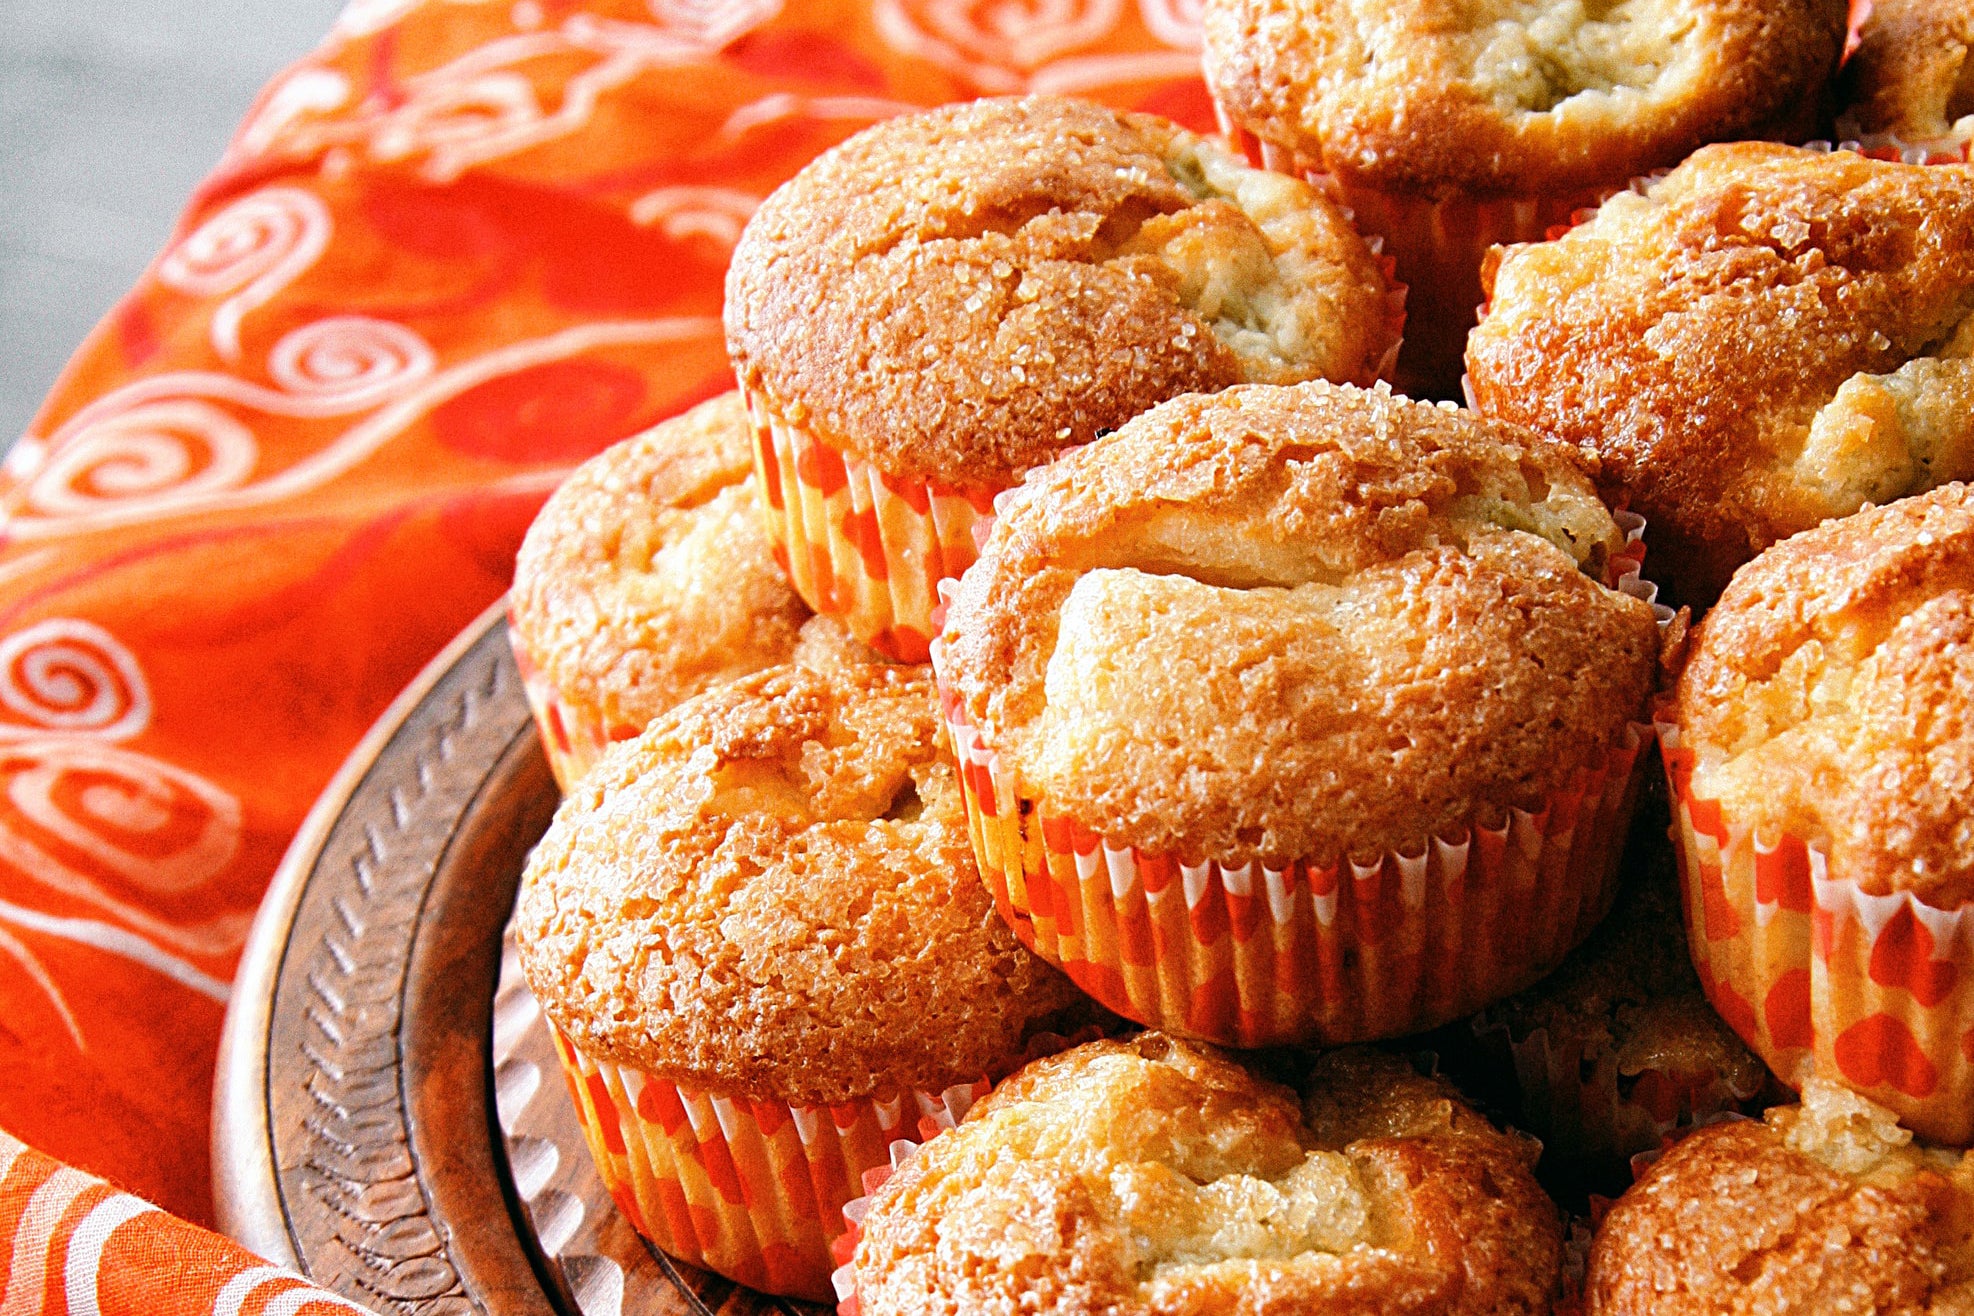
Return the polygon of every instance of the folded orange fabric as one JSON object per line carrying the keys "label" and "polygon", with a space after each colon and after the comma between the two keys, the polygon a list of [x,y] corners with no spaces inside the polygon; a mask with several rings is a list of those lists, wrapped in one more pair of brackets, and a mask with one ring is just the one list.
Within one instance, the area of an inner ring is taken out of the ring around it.
{"label": "folded orange fabric", "polygon": [[[730,245],[756,201],[818,151],[883,116],[948,99],[1030,89],[1078,93],[1211,129],[1211,107],[1197,78],[1195,0],[1065,0],[1032,6],[923,0],[513,0],[512,4],[353,0],[321,48],[267,87],[160,259],[85,343],[0,476],[0,1128],[196,1222],[212,1218],[206,1147],[215,1042],[241,942],[270,873],[312,799],[368,724],[423,661],[506,587],[519,537],[540,501],[573,462],[730,385],[718,315]],[[0,1286],[34,1265],[38,1195],[82,1180],[0,1142]],[[216,1274],[239,1259],[160,1214],[115,1233],[120,1286],[176,1274],[188,1247]],[[46,1311],[85,1306],[49,1287]],[[70,1215],[107,1189],[67,1197]]]}

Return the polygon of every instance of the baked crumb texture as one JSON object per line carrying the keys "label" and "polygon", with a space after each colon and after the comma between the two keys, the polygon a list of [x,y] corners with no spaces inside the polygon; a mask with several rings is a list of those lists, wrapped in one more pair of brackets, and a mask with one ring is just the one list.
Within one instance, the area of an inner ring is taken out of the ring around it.
{"label": "baked crumb texture", "polygon": [[1859,29],[1860,45],[1845,66],[1843,124],[1862,132],[1891,134],[1909,143],[1957,144],[1963,149],[1974,133],[1974,61],[1969,58],[1974,42],[1974,4],[1966,0],[1875,0]]}
{"label": "baked crumb texture", "polygon": [[669,1252],[768,1291],[822,1299],[828,1293],[829,1245],[865,1170],[887,1163],[889,1143],[961,1108],[991,1077],[1019,1066],[1039,1036],[1085,1023],[1094,1012],[1064,977],[1024,949],[994,912],[971,858],[955,776],[941,750],[932,674],[869,660],[811,668],[780,666],[708,691],[670,711],[638,738],[612,747],[569,796],[528,864],[514,922],[524,975],[554,1026],[600,1169],[632,1223]]}
{"label": "baked crumb texture", "polygon": [[1247,381],[1285,383],[1320,378],[1370,383],[1391,360],[1403,322],[1403,294],[1342,213],[1301,182],[1249,167],[1219,144],[1164,121],[1055,96],[969,102],[883,122],[822,155],[767,200],[746,227],[729,272],[726,312],[730,353],[755,415],[770,522],[798,589],[817,611],[843,616],[856,635],[907,660],[923,660],[936,581],[965,569],[992,496],[1028,469],[1174,395]]}
{"label": "baked crumb texture", "polygon": [[1561,1255],[1556,1211],[1528,1173],[1535,1147],[1489,1126],[1440,1082],[1420,1078],[1395,1059],[1364,1052],[1337,1053],[1320,1061],[1301,1098],[1209,1049],[1157,1033],[1125,1041],[1095,1043],[1030,1066],[975,1108],[960,1126],[927,1144],[878,1190],[863,1221],[852,1264],[860,1316],[1036,1312],[1141,1314],[1246,1312],[1467,1314],[1547,1313]]}
{"label": "baked crumb texture", "polygon": [[1478,409],[1577,443],[1600,457],[1608,484],[1651,522],[1653,557],[1675,596],[1699,605],[1716,598],[1735,568],[1775,541],[1824,521],[1974,474],[1974,172],[1965,165],[1922,166],[1760,144],[1707,147],[1650,188],[1619,194],[1561,239],[1509,250],[1493,275],[1489,312],[1468,341],[1467,364]]}
{"label": "baked crumb texture", "polygon": [[1812,1080],[1800,1105],[1771,1109],[1762,1121],[1737,1121],[1700,1129],[1673,1146],[1611,1210],[1592,1245],[1587,1293],[1590,1316],[1727,1316],[1740,1313],[1845,1313],[1849,1316],[1956,1316],[1974,1309],[1974,1163],[1966,1154],[1917,1144],[1888,1110],[1835,1085]]}
{"label": "baked crumb texture", "polygon": [[512,643],[551,766],[565,792],[611,743],[635,735],[660,713],[710,685],[792,659],[809,612],[776,564],[756,509],[750,427],[739,394],[731,393],[621,442],[581,465],[545,504],[522,543],[509,602]]}
{"label": "baked crumb texture", "polygon": [[1779,1073],[1799,1078],[1811,1070],[1865,1091],[1922,1134],[1958,1143],[1974,1136],[1974,772],[1974,489],[1955,484],[1806,531],[1773,547],[1743,569],[1698,628],[1664,727],[1694,955],[1715,1006]]}
{"label": "baked crumb texture", "polygon": [[[1478,1014],[1465,1026],[1472,1041],[1447,1055],[1448,1066],[1464,1063],[1454,1076],[1482,1087],[1506,1085],[1516,1123],[1542,1139],[1546,1163],[1593,1182],[1620,1173],[1630,1156],[1659,1148],[1676,1131],[1744,1107],[1767,1086],[1767,1069],[1708,1005],[1688,957],[1674,858],[1664,836],[1644,836],[1642,825],[1633,829],[1620,891],[1610,914],[1586,942],[1540,983]],[[1650,858],[1629,862],[1642,849]]]}
{"label": "baked crumb texture", "polygon": [[984,874],[1024,938],[1120,1013],[1226,1041],[1344,1040],[1409,1031],[1479,1007],[1550,967],[1603,912],[1639,744],[1635,730],[1658,647],[1651,607],[1598,581],[1625,539],[1567,450],[1542,438],[1380,392],[1318,384],[1179,398],[1034,474],[1005,505],[982,558],[957,585],[936,654]]}
{"label": "baked crumb texture", "polygon": [[1257,161],[1321,183],[1366,232],[1382,236],[1412,294],[1410,316],[1396,383],[1415,396],[1458,398],[1462,348],[1483,297],[1479,271],[1491,245],[1534,241],[1606,192],[1712,141],[1774,136],[1799,141],[1815,133],[1845,34],[1844,0],[1321,0],[1207,0],[1204,6],[1205,74],[1224,122]]}

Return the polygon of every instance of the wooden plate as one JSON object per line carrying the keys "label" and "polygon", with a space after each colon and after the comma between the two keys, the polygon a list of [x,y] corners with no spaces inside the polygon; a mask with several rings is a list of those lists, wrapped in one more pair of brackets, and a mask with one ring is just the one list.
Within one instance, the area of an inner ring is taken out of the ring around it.
{"label": "wooden plate", "polygon": [[380,1312],[495,1316],[814,1313],[823,1309],[766,1297],[675,1262],[646,1246],[617,1213],[591,1163],[539,1011],[519,977],[503,936],[526,853],[548,824],[557,797],[507,644],[503,608],[496,605],[440,654],[386,712],[324,792],[279,868],[247,944],[222,1040],[212,1137],[216,1198],[223,1228],[246,1246]]}

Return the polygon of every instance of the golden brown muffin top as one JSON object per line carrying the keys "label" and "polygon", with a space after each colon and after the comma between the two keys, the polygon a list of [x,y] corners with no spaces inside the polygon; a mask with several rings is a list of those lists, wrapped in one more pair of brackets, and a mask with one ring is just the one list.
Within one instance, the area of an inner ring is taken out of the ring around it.
{"label": "golden brown muffin top", "polygon": [[1680,598],[1704,604],[1720,592],[1734,568],[1776,540],[1841,514],[1974,474],[1974,169],[1882,163],[1855,155],[1744,143],[1703,149],[1643,194],[1621,193],[1560,240],[1508,249],[1492,281],[1490,310],[1468,340],[1467,362],[1478,408],[1582,445],[1602,458],[1604,473],[1648,520],[1654,560]]}
{"label": "golden brown muffin top", "polygon": [[1082,1000],[1068,980],[1022,947],[994,910],[974,863],[958,786],[943,750],[931,671],[872,662],[821,670],[781,666],[708,691],[677,707],[637,738],[612,747],[564,803],[525,872],[514,924],[526,978],[548,1015],[582,1051],[685,1083],[731,1094],[810,1105],[970,1081],[1018,1062],[1028,1037]]}
{"label": "golden brown muffin top", "polygon": [[1854,880],[1872,895],[1908,891],[1925,903],[1949,909],[1974,898],[1974,488],[1956,484],[1818,527],[1778,544],[1738,572],[1726,593],[1698,626],[1674,695],[1683,746],[1697,756],[1691,785],[1697,796],[1721,800],[1726,816],[1768,837],[1782,831],[1827,846],[1832,875]]}
{"label": "golden brown muffin top", "polygon": [[1304,1101],[1210,1048],[1149,1032],[1124,1042],[1098,1042],[1029,1066],[973,1109],[960,1127],[931,1141],[875,1194],[855,1255],[859,1301],[866,1316],[1037,1312],[1139,1316],[1238,1312],[1474,1314],[1547,1313],[1561,1255],[1556,1211],[1529,1174],[1534,1147],[1487,1124],[1439,1081],[1420,1078],[1401,1062],[1367,1051],[1336,1053],[1319,1063]]}
{"label": "golden brown muffin top", "polygon": [[1488,1009],[1481,1019],[1505,1027],[1519,1040],[1542,1028],[1559,1054],[1577,1042],[1587,1063],[1610,1054],[1619,1076],[1634,1076],[1648,1070],[1715,1075],[1731,1090],[1751,1095],[1763,1085],[1765,1068],[1707,1003],[1689,958],[1672,853],[1661,837],[1646,844],[1647,862],[1637,862],[1640,837],[1634,831],[1623,885],[1611,910],[1594,933],[1542,982]]}
{"label": "golden brown muffin top", "polygon": [[1959,126],[1974,110],[1974,62],[1968,58],[1974,39],[1974,4],[1967,0],[1875,0],[1859,31],[1861,43],[1846,67],[1848,113],[1864,132],[1896,134],[1911,142],[1945,138],[1959,131],[1974,130],[1974,124]]}
{"label": "golden brown muffin top", "polygon": [[1884,1107],[1834,1085],[1811,1079],[1801,1105],[1772,1109],[1762,1121],[1739,1121],[1702,1128],[1672,1147],[1611,1210],[1592,1243],[1587,1308],[1591,1316],[1720,1316],[1848,1313],[1852,1316],[1961,1316],[1974,1309],[1974,1162],[1963,1154],[1918,1147]]}
{"label": "golden brown muffin top", "polygon": [[606,728],[640,729],[669,707],[713,684],[790,660],[809,612],[775,562],[755,504],[751,427],[738,393],[728,393],[611,447],[578,467],[537,514],[519,552],[509,605],[514,629],[531,659],[566,700],[595,712]]}
{"label": "golden brown muffin top", "polygon": [[996,485],[1176,394],[1248,381],[1289,382],[1321,377],[1370,383],[1392,344],[1384,274],[1341,213],[1302,182],[1248,167],[1221,145],[1166,122],[1057,96],[964,102],[879,124],[822,155],[767,199],[747,226],[730,267],[726,309],[729,349],[743,385],[764,391],[786,415],[895,473]]}
{"label": "golden brown muffin top", "polygon": [[1658,647],[1651,608],[1597,581],[1623,537],[1568,448],[1531,433],[1381,391],[1313,384],[1286,388],[1250,386],[1176,399],[1032,475],[1007,501],[980,559],[962,578],[944,628],[944,677],[974,723],[1045,810],[1145,850],[1234,863],[1416,851],[1431,837],[1539,800],[1612,745],[1643,708]]}
{"label": "golden brown muffin top", "polygon": [[1240,126],[1345,178],[1371,186],[1435,196],[1451,192],[1530,193],[1609,186],[1677,160],[1704,142],[1763,135],[1815,108],[1844,46],[1845,0],[1625,0],[1617,5],[1548,0],[1204,0],[1205,75],[1217,99]]}

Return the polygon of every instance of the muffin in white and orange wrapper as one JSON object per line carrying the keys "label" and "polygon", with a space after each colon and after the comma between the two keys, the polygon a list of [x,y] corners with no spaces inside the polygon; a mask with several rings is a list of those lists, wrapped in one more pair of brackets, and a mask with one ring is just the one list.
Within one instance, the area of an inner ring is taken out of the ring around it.
{"label": "muffin in white and orange wrapper", "polygon": [[[509,605],[512,646],[551,767],[566,792],[610,744],[637,734],[657,716],[705,687],[794,659],[811,615],[776,563],[756,509],[751,430],[740,395],[731,392],[612,446],[577,468],[538,513],[518,554]],[[852,643],[825,623],[807,631],[810,645]]]}
{"label": "muffin in white and orange wrapper", "polygon": [[1087,441],[1168,397],[1242,382],[1373,381],[1394,355],[1403,323],[1403,293],[1341,213],[1302,183],[1248,167],[1221,144],[1161,120],[1055,96],[976,101],[886,121],[827,151],[766,200],[743,231],[727,280],[728,347],[757,428],[764,509],[798,591],[818,612],[842,617],[856,636],[900,661],[924,661],[937,582],[970,564],[994,495],[1063,449]]}
{"label": "muffin in white and orange wrapper", "polygon": [[1553,974],[1462,1024],[1439,1048],[1448,1073],[1478,1096],[1496,1099],[1518,1126],[1542,1139],[1544,1181],[1606,1192],[1629,1181],[1625,1169],[1633,1155],[1657,1150],[1668,1136],[1727,1112],[1743,1112],[1772,1085],[1766,1068],[1708,1004],[1687,954],[1676,867],[1666,832],[1664,802],[1642,810],[1627,843],[1621,890],[1605,922]]}
{"label": "muffin in white and orange wrapper", "polygon": [[1706,142],[1777,135],[1798,141],[1820,135],[1826,90],[1846,40],[1846,0],[1686,0],[1593,7],[1563,0],[1205,0],[1204,72],[1225,128],[1256,161],[1313,180],[1351,213],[1364,232],[1382,235],[1412,296],[1397,384],[1417,396],[1455,398],[1463,343],[1481,299],[1480,268],[1491,245],[1532,241],[1638,175],[1672,164]]}
{"label": "muffin in white and orange wrapper", "polygon": [[1920,1135],[1960,1145],[1974,1140],[1974,489],[1954,484],[1822,525],[1783,541],[1743,568],[1701,624],[1662,716],[1693,958],[1715,1007],[1784,1079],[1798,1084],[1812,1072],[1868,1094]]}
{"label": "muffin in white and orange wrapper", "polygon": [[1591,1316],[1718,1316],[1725,1313],[1762,1313],[1766,1316],[1946,1316],[1974,1309],[1974,1156],[1917,1141],[1886,1109],[1836,1084],[1812,1079],[1799,1104],[1770,1109],[1762,1120],[1736,1120],[1698,1129],[1668,1149],[1604,1215],[1592,1242],[1584,1309]]}
{"label": "muffin in white and orange wrapper", "polygon": [[1974,174],[1964,166],[1924,167],[1855,153],[1736,142],[1704,148],[1657,181],[1613,197],[1590,219],[1559,238],[1506,251],[1492,275],[1488,313],[1467,341],[1469,378],[1476,410],[1574,442],[1598,456],[1606,489],[1651,524],[1653,571],[1677,600],[1701,608],[1716,599],[1736,568],[1776,541],[1839,516],[1974,474]]}
{"label": "muffin in white and orange wrapper", "polygon": [[892,1141],[924,1137],[1051,1040],[1100,1014],[1062,975],[1022,947],[995,914],[969,854],[962,803],[941,740],[932,673],[869,659],[824,670],[782,665],[705,692],[665,715],[637,739],[612,747],[568,797],[527,866],[513,924],[525,976],[550,1020],[599,1172],[633,1226],[667,1252],[769,1293],[824,1298],[843,1204],[863,1193],[863,1172],[887,1163]]}
{"label": "muffin in white and orange wrapper", "polygon": [[1092,1043],[1028,1066],[885,1178],[866,1205],[838,1288],[846,1316],[1008,1312],[1404,1312],[1435,1316],[1534,1316],[1548,1312],[1559,1271],[1560,1231],[1556,1210],[1529,1173],[1538,1147],[1524,1137],[1495,1129],[1442,1081],[1420,1077],[1402,1061],[1366,1050],[1327,1055],[1293,1090],[1212,1049],[1158,1032]]}
{"label": "muffin in white and orange wrapper", "polygon": [[1235,1045],[1367,1039],[1421,1030],[1487,1005],[1551,969],[1604,913],[1650,727],[1641,723],[1660,644],[1652,606],[1602,582],[1627,540],[1567,448],[1539,436],[1377,390],[1317,385],[1243,387],[1173,400],[1037,472],[1005,503],[981,557],[956,586],[934,654],[983,876],[1022,937],[1108,1006],[1139,1021]]}

